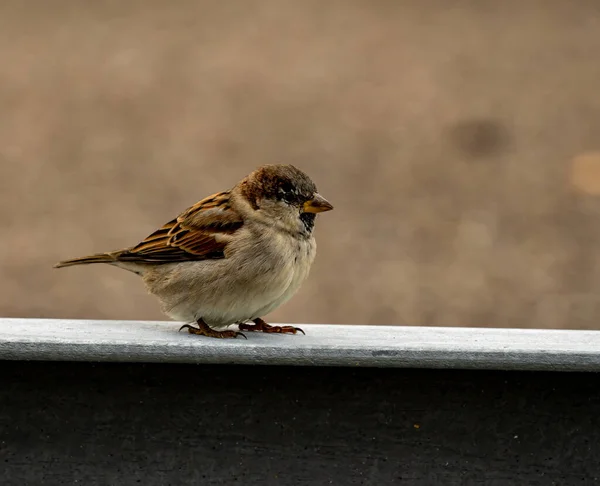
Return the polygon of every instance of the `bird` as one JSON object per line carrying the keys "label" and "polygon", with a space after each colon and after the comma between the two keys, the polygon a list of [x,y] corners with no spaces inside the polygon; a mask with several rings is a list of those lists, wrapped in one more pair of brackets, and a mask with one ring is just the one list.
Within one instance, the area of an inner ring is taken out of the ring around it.
{"label": "bird", "polygon": [[[320,195],[314,182],[304,172],[292,165],[277,164],[260,166],[228,190],[206,197],[184,211],[136,245],[122,250],[101,253],[59,262],[54,268],[100,263],[111,265],[134,273],[141,277],[148,292],[158,299],[162,312],[173,320],[186,322],[179,330],[187,329],[190,334],[216,338],[246,337],[241,331],[288,334],[306,333],[298,327],[269,325],[262,318],[292,298],[307,277],[316,255],[316,242],[313,232],[317,213],[333,210],[332,204]],[[238,325],[238,331],[227,329],[234,324]]]}

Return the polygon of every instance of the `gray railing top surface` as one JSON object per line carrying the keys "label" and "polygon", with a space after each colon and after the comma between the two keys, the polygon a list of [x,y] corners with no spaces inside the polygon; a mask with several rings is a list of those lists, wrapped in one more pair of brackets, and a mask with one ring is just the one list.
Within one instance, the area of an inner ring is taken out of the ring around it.
{"label": "gray railing top surface", "polygon": [[301,324],[307,335],[289,335],[246,333],[248,339],[215,339],[178,332],[179,323],[164,321],[131,321],[0,318],[0,359],[11,360],[148,362],[163,362],[249,365],[253,364],[315,366],[382,367],[578,371],[600,371],[600,331],[587,331],[522,329],[418,327]]}

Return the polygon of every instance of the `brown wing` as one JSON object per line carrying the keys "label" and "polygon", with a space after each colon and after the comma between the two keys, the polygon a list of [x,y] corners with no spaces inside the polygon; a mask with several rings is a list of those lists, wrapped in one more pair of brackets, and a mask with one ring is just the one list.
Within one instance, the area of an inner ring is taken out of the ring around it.
{"label": "brown wing", "polygon": [[167,263],[198,260],[225,258],[225,250],[230,236],[244,224],[241,218],[231,207],[229,191],[219,193],[204,199],[185,211],[177,218],[171,221],[153,233],[136,246],[117,255],[116,260],[155,263]]}

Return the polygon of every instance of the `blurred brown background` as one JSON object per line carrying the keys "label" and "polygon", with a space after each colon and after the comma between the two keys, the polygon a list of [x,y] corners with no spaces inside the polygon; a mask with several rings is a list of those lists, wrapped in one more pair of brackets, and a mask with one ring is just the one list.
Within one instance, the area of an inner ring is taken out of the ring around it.
{"label": "blurred brown background", "polygon": [[261,163],[291,162],[309,173],[337,209],[318,218],[319,253],[309,281],[292,301],[268,317],[272,321],[426,325],[600,328],[600,199],[600,1],[387,0],[133,1],[4,0],[0,4],[0,208],[4,229],[0,245],[0,316],[163,319],[156,303],[133,274],[102,266],[52,270],[55,260],[133,245],[199,198],[227,188]]}

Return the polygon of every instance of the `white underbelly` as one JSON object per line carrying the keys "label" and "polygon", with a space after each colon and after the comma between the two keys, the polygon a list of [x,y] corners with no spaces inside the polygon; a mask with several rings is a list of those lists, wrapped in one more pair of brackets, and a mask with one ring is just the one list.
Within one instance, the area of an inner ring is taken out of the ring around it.
{"label": "white underbelly", "polygon": [[[163,311],[173,319],[188,322],[196,321],[201,318],[213,328],[220,329],[235,323],[245,322],[266,315],[290,299],[307,278],[317,249],[313,239],[299,242],[293,240],[287,248],[283,247],[286,252],[281,258],[273,259],[273,265],[256,266],[248,263],[248,259],[240,256],[239,266],[232,261],[218,260],[195,262],[188,262],[191,274],[197,275],[189,281],[189,293],[178,298],[163,302]],[[205,282],[199,284],[203,277]]]}
{"label": "white underbelly", "polygon": [[251,318],[261,317],[268,314],[289,300],[299,289],[308,276],[310,268],[310,264],[302,264],[298,265],[294,265],[291,272],[292,276],[285,290],[277,297],[273,300],[257,310]]}

